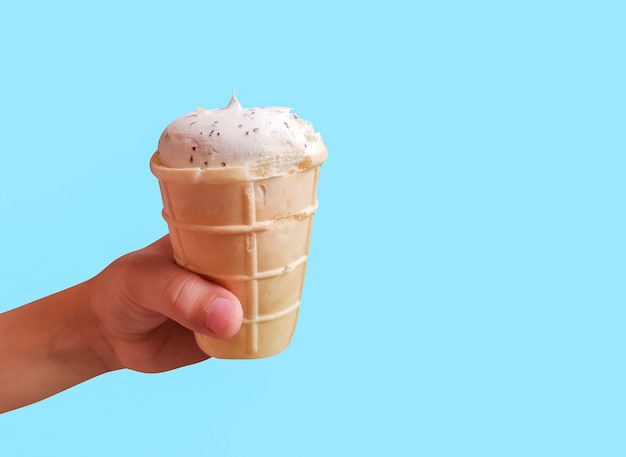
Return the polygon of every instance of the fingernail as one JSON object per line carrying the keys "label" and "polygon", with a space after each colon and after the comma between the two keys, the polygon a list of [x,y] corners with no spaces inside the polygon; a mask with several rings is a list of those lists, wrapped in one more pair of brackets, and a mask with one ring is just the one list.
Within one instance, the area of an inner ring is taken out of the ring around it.
{"label": "fingernail", "polygon": [[228,329],[231,324],[233,313],[233,304],[231,300],[221,297],[217,297],[208,308],[207,312],[205,325],[208,330],[217,335],[221,335],[224,331]]}

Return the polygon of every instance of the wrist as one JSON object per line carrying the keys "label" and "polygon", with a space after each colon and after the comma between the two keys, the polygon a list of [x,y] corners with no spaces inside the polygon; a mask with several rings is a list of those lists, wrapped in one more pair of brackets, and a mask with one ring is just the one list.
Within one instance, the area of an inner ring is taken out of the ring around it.
{"label": "wrist", "polygon": [[4,344],[0,346],[0,413],[36,402],[82,382],[116,368],[110,355],[112,351],[102,330],[102,326],[91,305],[93,298],[92,291],[88,284],[83,283],[7,312],[0,315],[0,333]]}
{"label": "wrist", "polygon": [[98,312],[99,307],[98,304],[101,297],[94,279],[92,279],[75,286],[79,299],[74,302],[77,304],[76,314],[77,330],[81,338],[83,347],[88,350],[92,359],[94,368],[99,374],[120,369],[124,367],[119,363],[114,347],[109,339],[107,329]]}

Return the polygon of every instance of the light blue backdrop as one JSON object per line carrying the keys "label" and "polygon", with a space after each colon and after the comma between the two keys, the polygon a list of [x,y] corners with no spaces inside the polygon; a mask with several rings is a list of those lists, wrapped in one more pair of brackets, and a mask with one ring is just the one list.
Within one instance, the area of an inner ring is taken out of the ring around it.
{"label": "light blue backdrop", "polygon": [[300,322],[292,346],[280,356],[260,361],[213,361],[158,376],[116,371],[42,402],[0,417],[0,455],[136,456],[323,455],[520,456],[625,455],[626,227],[624,216],[626,133],[625,11],[621,2],[275,2],[40,2],[5,3],[0,9],[0,234],[0,310],[6,310],[88,279],[121,254],[144,246],[165,233],[158,186],[147,165],[162,129],[176,117],[198,107],[224,107],[234,88],[243,106],[287,105],[321,131],[330,153],[323,170]]}

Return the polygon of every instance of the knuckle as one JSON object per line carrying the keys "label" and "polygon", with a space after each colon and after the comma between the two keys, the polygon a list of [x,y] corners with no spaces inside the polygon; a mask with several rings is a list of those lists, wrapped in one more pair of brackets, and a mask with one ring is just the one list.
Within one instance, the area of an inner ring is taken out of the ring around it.
{"label": "knuckle", "polygon": [[194,293],[194,278],[186,274],[179,274],[174,276],[169,280],[164,289],[165,297],[165,301],[171,309],[172,314],[175,315],[188,314],[186,312],[197,298],[197,294]]}

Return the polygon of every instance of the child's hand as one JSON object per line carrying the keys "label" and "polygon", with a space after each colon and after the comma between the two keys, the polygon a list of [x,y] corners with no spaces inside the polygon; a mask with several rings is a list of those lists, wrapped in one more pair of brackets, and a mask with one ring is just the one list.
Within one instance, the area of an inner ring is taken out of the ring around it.
{"label": "child's hand", "polygon": [[98,351],[111,369],[126,368],[144,372],[159,372],[198,362],[209,357],[196,346],[193,331],[221,338],[228,338],[238,331],[242,322],[242,308],[237,298],[227,290],[175,264],[169,237],[167,236],[147,247],[119,258],[98,275],[84,284],[89,290],[89,303],[98,319],[105,340],[109,347],[101,344]]}
{"label": "child's hand", "polygon": [[242,322],[242,308],[237,298],[225,289],[177,266],[174,261],[169,238],[164,237],[150,246],[117,259],[97,276],[83,283],[4,313],[0,314],[0,413],[33,403],[103,373],[122,368],[146,372],[160,372],[195,363],[208,358],[195,344],[194,331],[226,339],[237,332]]}

